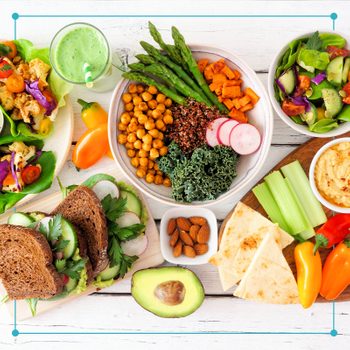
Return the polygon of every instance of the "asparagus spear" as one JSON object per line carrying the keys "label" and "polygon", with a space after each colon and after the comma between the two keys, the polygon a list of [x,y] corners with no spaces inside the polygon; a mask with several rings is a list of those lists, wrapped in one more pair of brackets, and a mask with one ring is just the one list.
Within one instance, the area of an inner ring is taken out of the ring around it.
{"label": "asparagus spear", "polygon": [[151,56],[144,54],[139,54],[135,56],[140,62],[146,65],[152,64],[157,62],[156,59],[155,59]]}
{"label": "asparagus spear", "polygon": [[224,105],[220,103],[216,95],[213,93],[211,91],[198,67],[196,60],[194,58],[190,49],[186,44],[184,38],[177,28],[173,26],[172,29],[172,36],[174,40],[176,46],[180,51],[184,61],[187,62],[188,68],[193,75],[198,84],[203,90],[205,94],[218,108],[222,112],[228,112],[227,108]]}
{"label": "asparagus spear", "polygon": [[199,102],[207,104],[208,106],[212,106],[212,104],[207,98],[203,99],[201,95],[195,91],[174,74],[171,70],[164,65],[159,63],[153,64],[146,66],[141,63],[137,63],[135,64],[129,64],[129,68],[144,73],[153,75],[161,79],[171,86],[175,87],[176,90],[183,95],[194,99]]}
{"label": "asparagus spear", "polygon": [[176,63],[182,66],[186,69],[186,66],[182,59],[182,57],[180,53],[177,48],[173,45],[169,45],[164,42],[160,33],[152,22],[148,22],[149,26],[149,30],[151,35],[153,38],[165,52],[167,52],[168,56]]}
{"label": "asparagus spear", "polygon": [[141,73],[133,72],[126,72],[122,74],[123,77],[129,80],[137,81],[137,82],[149,85],[153,85],[154,86],[165,95],[171,99],[175,102],[179,104],[184,105],[186,104],[186,99],[183,97],[175,93],[162,84],[157,82],[153,79]]}
{"label": "asparagus spear", "polygon": [[191,77],[179,66],[170,60],[167,56],[161,54],[160,50],[159,50],[147,42],[141,41],[140,43],[141,45],[147,53],[158,61],[164,64],[170,68],[188,85],[194,90],[201,94],[204,99],[205,95],[201,89]]}

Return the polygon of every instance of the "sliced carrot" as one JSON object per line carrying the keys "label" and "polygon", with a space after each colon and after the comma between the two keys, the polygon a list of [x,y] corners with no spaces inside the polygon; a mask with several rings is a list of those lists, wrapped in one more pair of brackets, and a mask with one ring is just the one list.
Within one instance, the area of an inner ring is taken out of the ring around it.
{"label": "sliced carrot", "polygon": [[207,81],[211,81],[213,78],[214,73],[213,69],[213,65],[211,64],[210,64],[206,66],[204,70],[204,74],[205,78]]}
{"label": "sliced carrot", "polygon": [[230,87],[223,87],[222,92],[222,96],[225,98],[233,98],[240,97],[242,95],[241,90],[239,86],[234,86]]}
{"label": "sliced carrot", "polygon": [[225,60],[223,59],[221,59],[213,63],[213,69],[214,73],[220,73],[223,68],[224,68],[226,64],[225,65]]}
{"label": "sliced carrot", "polygon": [[207,59],[202,59],[198,60],[197,64],[200,71],[201,72],[203,73],[205,68],[206,68],[207,64],[208,66],[209,60]]}
{"label": "sliced carrot", "polygon": [[15,180],[14,177],[13,177],[11,172],[9,172],[3,182],[3,186],[10,186],[15,184]]}
{"label": "sliced carrot", "polygon": [[230,99],[223,99],[223,102],[228,109],[231,110],[234,106],[233,101]]}
{"label": "sliced carrot", "polygon": [[252,89],[248,87],[244,90],[244,94],[250,97],[251,100],[254,105],[258,102],[260,98]]}
{"label": "sliced carrot", "polygon": [[251,103],[249,103],[239,109],[241,112],[246,112],[253,109],[254,107],[255,106]]}
{"label": "sliced carrot", "polygon": [[228,115],[232,118],[242,123],[247,123],[248,121],[248,117],[242,112],[233,108],[229,113]]}

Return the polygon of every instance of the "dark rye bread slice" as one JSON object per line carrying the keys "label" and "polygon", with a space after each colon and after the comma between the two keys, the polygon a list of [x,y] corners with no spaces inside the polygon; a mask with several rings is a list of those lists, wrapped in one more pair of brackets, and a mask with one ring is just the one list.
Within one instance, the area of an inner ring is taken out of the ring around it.
{"label": "dark rye bread slice", "polygon": [[9,225],[0,225],[0,277],[10,299],[42,298],[46,299],[61,293],[63,288],[63,281],[53,265],[53,258],[51,249],[48,242],[42,234],[32,229],[19,226]]}
{"label": "dark rye bread slice", "polygon": [[78,226],[73,225],[77,235],[78,239],[78,243],[79,253],[80,257],[86,260],[85,266],[87,271],[87,284],[89,285],[91,281],[92,283],[93,277],[93,271],[91,263],[88,254],[88,249],[87,242],[84,236],[81,232],[77,227]]}
{"label": "dark rye bread slice", "polygon": [[79,186],[74,190],[55,208],[51,214],[52,215],[60,213],[68,220],[79,228],[82,234],[86,237],[88,246],[88,254],[92,265],[94,276],[95,276],[105,269],[108,265],[109,261],[108,256],[108,236],[107,225],[101,202],[93,191],[87,187],[83,186]]}

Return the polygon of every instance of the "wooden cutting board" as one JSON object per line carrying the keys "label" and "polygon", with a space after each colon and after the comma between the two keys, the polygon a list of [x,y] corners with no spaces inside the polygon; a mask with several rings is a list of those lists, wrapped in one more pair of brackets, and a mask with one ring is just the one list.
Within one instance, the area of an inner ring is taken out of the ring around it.
{"label": "wooden cutting board", "polygon": [[[299,160],[307,175],[309,173],[309,169],[312,159],[317,151],[326,143],[332,140],[332,138],[313,138],[297,148],[280,161],[271,171],[278,170],[283,166],[297,160]],[[245,204],[267,217],[267,214],[259,203],[252,191],[250,191],[240,200]],[[296,270],[294,258],[294,249],[297,243],[293,243],[284,249],[283,253],[291,268],[296,277]],[[219,232],[219,243],[226,224],[233,212],[234,207],[226,217],[221,226]],[[341,301],[350,300],[350,287],[336,300]],[[323,262],[331,250],[321,249],[320,252]],[[328,218],[332,213],[328,208],[323,207]],[[339,136],[342,137],[350,137],[350,132]],[[318,300],[320,302],[325,301],[321,296]],[[267,174],[258,182],[260,183]]]}
{"label": "wooden cutting board", "polygon": [[[148,245],[146,250],[135,263],[130,271],[126,274],[125,279],[130,278],[135,271],[142,269],[157,266],[163,263],[164,259],[160,250],[160,243],[158,230],[147,203],[141,194],[138,192],[139,197],[141,198],[148,212],[148,217],[149,217],[145,233],[148,238]],[[61,192],[57,192],[42,199],[28,203],[15,209],[25,212],[36,211],[49,212],[55,208],[62,200],[62,196]],[[68,297],[55,301],[39,301],[37,307],[37,315],[55,308],[59,307],[60,305],[68,303],[67,307],[69,308],[69,302],[73,301],[77,298],[86,296],[97,291],[97,288],[91,285],[87,289],[84,293]],[[17,320],[23,320],[32,317],[28,304],[24,301],[17,301]],[[117,181],[125,181],[125,179],[120,171],[118,171],[115,166],[109,170],[105,169],[99,172],[109,174],[115,177]],[[8,217],[14,212],[10,209],[7,213],[0,216],[0,224],[6,223]],[[13,316],[13,302],[9,300],[5,305]],[[0,300],[7,293],[0,282]],[[117,280],[116,283],[121,280]]]}

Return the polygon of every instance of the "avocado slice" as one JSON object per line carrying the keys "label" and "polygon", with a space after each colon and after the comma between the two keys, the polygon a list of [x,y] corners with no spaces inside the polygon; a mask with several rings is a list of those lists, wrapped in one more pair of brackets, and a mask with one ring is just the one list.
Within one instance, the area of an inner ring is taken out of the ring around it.
{"label": "avocado slice", "polygon": [[326,89],[322,89],[322,98],[323,98],[326,109],[325,116],[327,118],[332,118],[338,114],[341,110],[343,106],[342,100],[337,90],[332,88],[324,88]]}
{"label": "avocado slice", "polygon": [[200,307],[205,297],[204,289],[198,277],[190,269],[173,266],[169,267],[152,268],[137,271],[133,274],[131,292],[136,302],[146,310],[160,317],[171,318],[183,317],[191,314]]}
{"label": "avocado slice", "polygon": [[346,83],[348,79],[348,76],[350,68],[350,58],[346,58],[344,62],[344,65],[342,73],[342,83]]}

